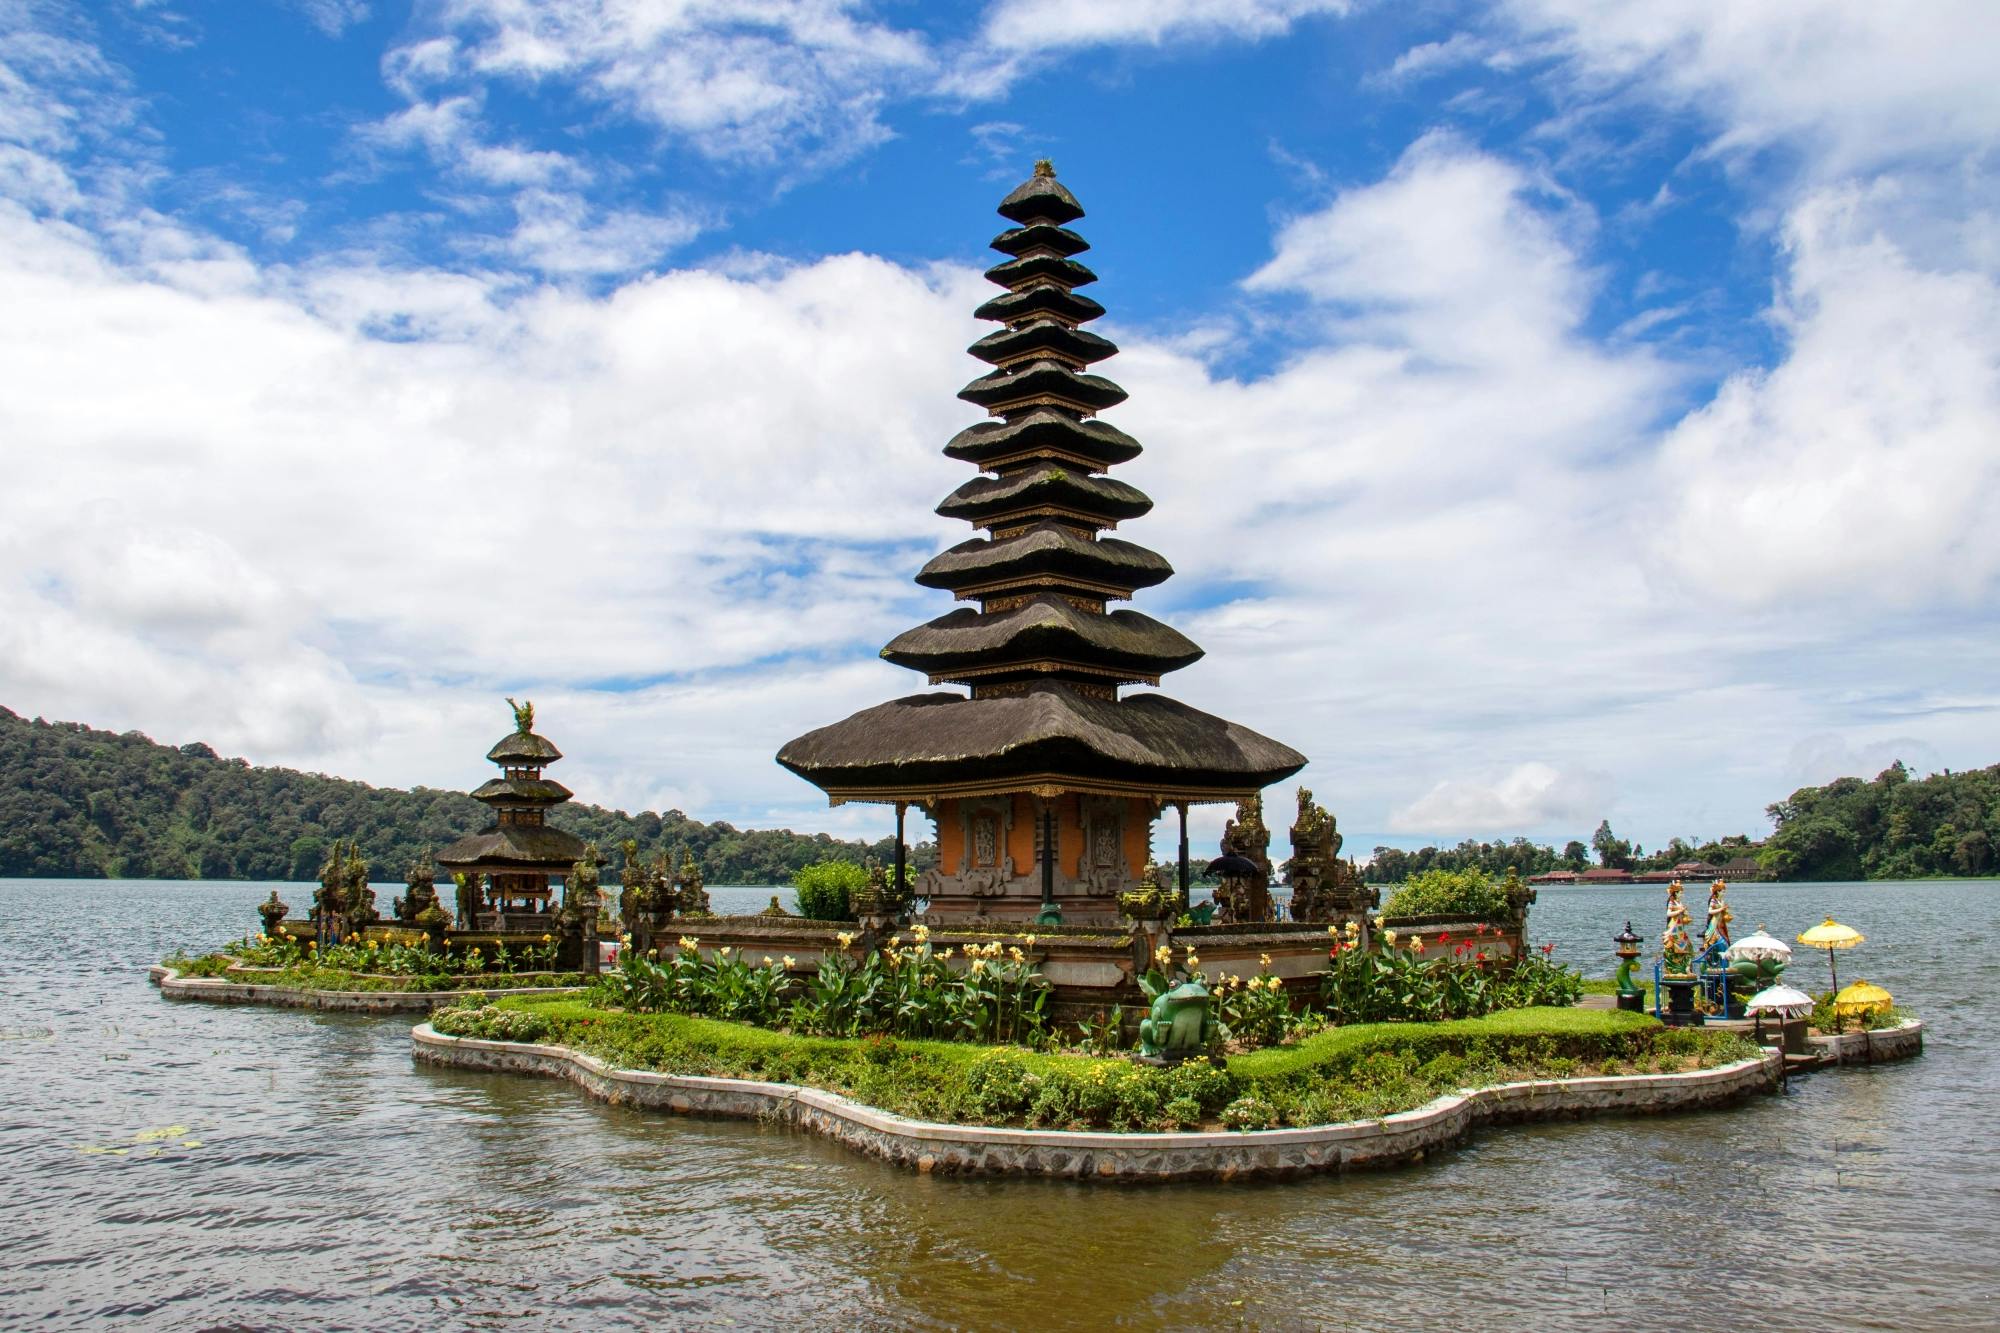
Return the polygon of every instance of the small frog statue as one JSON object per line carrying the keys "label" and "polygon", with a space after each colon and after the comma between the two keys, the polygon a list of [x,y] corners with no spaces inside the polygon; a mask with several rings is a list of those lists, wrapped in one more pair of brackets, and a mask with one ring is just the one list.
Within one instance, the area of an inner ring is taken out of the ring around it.
{"label": "small frog statue", "polygon": [[1176,984],[1157,968],[1150,969],[1138,981],[1149,1002],[1148,1015],[1139,1024],[1140,1054],[1144,1059],[1176,1062],[1198,1057],[1208,1050],[1218,1035],[1218,1025],[1210,1007],[1210,992],[1200,980],[1191,977]]}

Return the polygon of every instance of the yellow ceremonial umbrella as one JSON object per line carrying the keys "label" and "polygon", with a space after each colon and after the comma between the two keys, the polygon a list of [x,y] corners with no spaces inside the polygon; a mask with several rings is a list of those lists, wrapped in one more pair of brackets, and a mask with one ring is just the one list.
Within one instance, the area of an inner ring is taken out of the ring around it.
{"label": "yellow ceremonial umbrella", "polygon": [[1857,930],[1837,922],[1829,917],[1820,925],[1809,929],[1796,937],[1798,943],[1814,947],[1821,947],[1828,950],[1830,972],[1834,989],[1838,991],[1839,987],[1833,956],[1833,950],[1850,948],[1864,941],[1865,937]]}
{"label": "yellow ceremonial umbrella", "polygon": [[1835,1012],[1842,1015],[1859,1015],[1887,1010],[1892,1003],[1892,996],[1885,988],[1860,980],[1841,990],[1834,997]]}

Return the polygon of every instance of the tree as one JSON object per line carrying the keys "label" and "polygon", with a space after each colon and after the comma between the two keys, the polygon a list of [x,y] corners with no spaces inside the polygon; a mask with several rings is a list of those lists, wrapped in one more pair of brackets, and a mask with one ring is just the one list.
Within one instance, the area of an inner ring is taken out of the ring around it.
{"label": "tree", "polygon": [[1565,866],[1572,871],[1580,872],[1587,868],[1589,860],[1589,850],[1582,842],[1573,839],[1568,841],[1563,850],[1562,859]]}
{"label": "tree", "polygon": [[1632,865],[1633,855],[1630,843],[1615,836],[1607,820],[1603,820],[1593,835],[1591,844],[1602,866],[1607,869],[1629,870]]}

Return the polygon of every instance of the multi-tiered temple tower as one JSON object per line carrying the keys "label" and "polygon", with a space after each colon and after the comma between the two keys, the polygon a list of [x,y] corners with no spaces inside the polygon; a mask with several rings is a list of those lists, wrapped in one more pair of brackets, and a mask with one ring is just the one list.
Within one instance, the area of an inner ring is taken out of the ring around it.
{"label": "multi-tiered temple tower", "polygon": [[563,758],[559,749],[533,730],[533,706],[529,703],[515,706],[516,729],[495,744],[486,757],[503,771],[470,794],[493,810],[494,822],[484,830],[458,840],[439,854],[437,863],[465,879],[460,892],[458,928],[463,931],[528,928],[552,921],[551,880],[564,881],[586,850],[580,838],[546,823],[546,811],[571,799],[571,791],[542,774],[545,767]]}
{"label": "multi-tiered temple tower", "polygon": [[1128,397],[1118,385],[1086,369],[1116,353],[1113,343],[1081,327],[1104,309],[1075,290],[1097,279],[1075,256],[1089,247],[1067,224],[1084,215],[1074,196],[1043,162],[998,208],[1013,225],[991,243],[1006,258],[985,275],[1006,290],[974,312],[1003,326],[968,349],[994,367],[958,394],[998,418],[968,427],[946,445],[945,454],[982,470],[938,507],[986,533],[944,551],[921,570],[916,581],[974,604],[900,634],[881,651],[884,658],[970,692],[918,694],[872,708],[786,744],[778,762],[842,801],[893,802],[901,835],[903,810],[916,803],[937,822],[938,865],[918,887],[934,916],[1054,920],[1081,925],[1115,919],[1117,893],[1136,886],[1148,868],[1152,823],[1169,804],[1181,812],[1183,868],[1187,804],[1239,801],[1298,770],[1306,759],[1278,742],[1155,693],[1120,693],[1195,662],[1203,652],[1180,632],[1138,611],[1108,607],[1170,578],[1173,569],[1158,553],[1104,533],[1151,510],[1147,496],[1106,472],[1142,452],[1136,440],[1095,416]]}

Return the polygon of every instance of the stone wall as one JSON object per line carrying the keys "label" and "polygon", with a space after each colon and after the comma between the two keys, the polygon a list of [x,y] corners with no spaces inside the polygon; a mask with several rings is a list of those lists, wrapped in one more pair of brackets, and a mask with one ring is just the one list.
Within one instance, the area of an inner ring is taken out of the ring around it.
{"label": "stone wall", "polygon": [[564,1047],[495,1042],[443,1036],[424,1024],[413,1029],[413,1055],[418,1060],[450,1068],[567,1078],[590,1095],[614,1104],[681,1113],[774,1120],[828,1137],[866,1154],[924,1173],[975,1175],[1032,1175],[1123,1182],[1296,1176],[1395,1165],[1462,1142],[1479,1125],[1611,1114],[1653,1114],[1719,1106],[1777,1087],[1783,1060],[1774,1050],[1728,1066],[1682,1074],[1582,1078],[1507,1084],[1445,1096],[1412,1111],[1373,1120],[1306,1128],[1216,1133],[1108,1133],[961,1126],[911,1120],[821,1090],[769,1083],[621,1070]]}
{"label": "stone wall", "polygon": [[149,977],[168,998],[227,1004],[249,1004],[375,1014],[429,1012],[473,993],[492,998],[515,995],[550,997],[580,993],[580,988],[550,987],[546,988],[474,989],[425,992],[379,991],[330,992],[227,980],[220,978],[181,978],[175,969],[156,965],[149,970]]}

